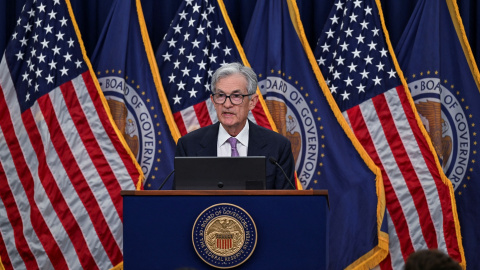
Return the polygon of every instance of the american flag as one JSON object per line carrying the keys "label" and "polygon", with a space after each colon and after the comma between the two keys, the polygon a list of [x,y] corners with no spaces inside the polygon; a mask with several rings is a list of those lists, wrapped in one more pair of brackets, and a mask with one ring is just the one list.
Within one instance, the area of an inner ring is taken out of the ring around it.
{"label": "american flag", "polygon": [[[172,22],[171,27],[165,36],[156,53],[156,57],[163,85],[174,117],[181,135],[216,122],[217,118],[214,106],[210,99],[210,81],[215,70],[225,63],[240,62],[248,65],[245,55],[233,30],[222,0],[186,0],[181,4],[176,16]],[[268,114],[264,100],[260,94],[260,101],[250,114],[249,119],[262,126],[272,129],[273,122]]]}
{"label": "american flag", "polygon": [[69,4],[59,0],[31,0],[26,2],[13,34],[0,62],[0,217],[0,256],[5,269],[107,269],[122,262],[122,202],[120,191],[124,189],[134,189],[141,176],[133,157],[119,139],[104,107],[105,100],[98,89],[80,39],[75,35],[78,31]]}
{"label": "american flag", "polygon": [[335,3],[317,45],[315,56],[332,94],[357,137],[377,165],[381,168],[385,187],[390,244],[390,256],[382,263],[382,268],[400,269],[410,253],[420,249],[431,248],[443,250],[458,261],[462,261],[461,240],[451,184],[442,171],[430,141],[426,139],[426,133],[412,105],[413,101],[401,78],[386,34],[384,34],[381,13],[374,0],[362,0],[348,1],[340,0]]}

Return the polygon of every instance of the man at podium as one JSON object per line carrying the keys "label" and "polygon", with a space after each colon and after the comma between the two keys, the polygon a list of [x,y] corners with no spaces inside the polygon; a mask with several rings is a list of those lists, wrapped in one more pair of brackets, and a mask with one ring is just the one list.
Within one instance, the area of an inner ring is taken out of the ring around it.
{"label": "man at podium", "polygon": [[295,166],[290,141],[285,137],[275,132],[259,126],[247,119],[249,113],[256,105],[258,98],[256,92],[258,83],[256,74],[251,68],[238,63],[230,63],[218,68],[213,75],[211,85],[211,98],[217,114],[218,122],[191,132],[182,137],[178,141],[176,149],[176,156],[265,156],[269,161],[266,165],[266,189],[295,189],[293,182]]}

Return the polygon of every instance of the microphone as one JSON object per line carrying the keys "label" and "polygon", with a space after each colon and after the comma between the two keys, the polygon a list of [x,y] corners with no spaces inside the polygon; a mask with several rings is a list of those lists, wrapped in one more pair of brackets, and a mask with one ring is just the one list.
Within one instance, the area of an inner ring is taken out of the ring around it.
{"label": "microphone", "polygon": [[160,190],[161,190],[166,183],[167,181],[174,172],[176,170],[172,170],[163,181],[159,188],[157,189]]}
{"label": "microphone", "polygon": [[270,163],[274,164],[275,165],[279,168],[280,168],[280,169],[285,177],[289,183],[293,188],[294,189],[296,190],[296,187],[295,186],[287,175],[282,167],[277,161],[276,159],[270,156],[269,159]]}

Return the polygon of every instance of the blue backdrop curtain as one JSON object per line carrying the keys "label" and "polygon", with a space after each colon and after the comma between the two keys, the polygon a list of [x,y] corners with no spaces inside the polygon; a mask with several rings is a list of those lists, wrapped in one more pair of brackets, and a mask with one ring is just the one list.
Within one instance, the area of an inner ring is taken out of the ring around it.
{"label": "blue backdrop curtain", "polygon": [[[70,0],[78,24],[89,56],[92,54],[113,0]],[[148,30],[154,51],[158,47],[172,20],[181,2],[180,0],[141,0]],[[313,49],[327,19],[329,13],[335,1],[331,0],[297,0],[306,35]],[[386,23],[393,46],[395,47],[408,21],[417,0],[404,0],[400,1],[382,0],[382,6]],[[479,25],[480,5],[477,0],[458,0],[460,11],[469,41],[478,64],[480,60],[480,29]],[[224,0],[224,2],[236,32],[242,43],[244,38],[257,0]],[[0,52],[2,53],[13,30],[25,0],[0,0]]]}

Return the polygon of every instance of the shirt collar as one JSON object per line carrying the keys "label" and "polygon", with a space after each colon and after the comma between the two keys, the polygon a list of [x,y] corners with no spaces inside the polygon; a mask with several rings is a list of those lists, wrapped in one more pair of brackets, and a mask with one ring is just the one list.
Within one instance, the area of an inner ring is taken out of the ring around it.
{"label": "shirt collar", "polygon": [[[248,146],[249,134],[249,121],[246,121],[246,123],[244,127],[239,134],[235,137],[239,143],[240,142],[243,146]],[[217,146],[219,147],[222,145],[231,137],[221,124],[220,123],[217,141]]]}

